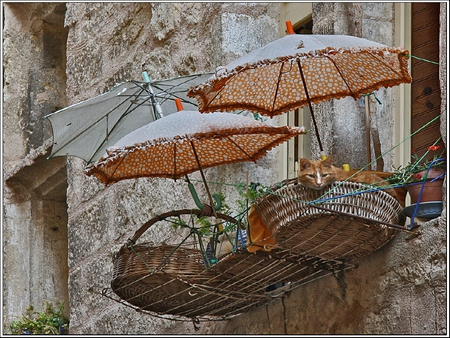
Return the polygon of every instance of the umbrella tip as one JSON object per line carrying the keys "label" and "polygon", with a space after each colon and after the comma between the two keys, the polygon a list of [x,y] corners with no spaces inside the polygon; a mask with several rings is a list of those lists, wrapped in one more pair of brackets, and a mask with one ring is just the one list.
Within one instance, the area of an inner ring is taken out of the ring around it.
{"label": "umbrella tip", "polygon": [[142,71],[142,75],[145,82],[149,83],[150,81],[150,79],[148,74],[145,70],[143,73]]}
{"label": "umbrella tip", "polygon": [[288,20],[286,21],[287,33],[288,35],[295,34],[295,32],[293,28],[293,26],[290,20]]}
{"label": "umbrella tip", "polygon": [[183,110],[183,106],[181,100],[179,98],[175,98],[175,101],[178,112],[179,111]]}

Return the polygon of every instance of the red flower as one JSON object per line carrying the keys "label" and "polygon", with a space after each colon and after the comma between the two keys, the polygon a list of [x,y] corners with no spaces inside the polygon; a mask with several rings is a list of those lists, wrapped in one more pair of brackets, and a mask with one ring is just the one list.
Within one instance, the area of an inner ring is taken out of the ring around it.
{"label": "red flower", "polygon": [[439,146],[432,145],[428,147],[428,150],[431,151],[435,151],[439,149],[441,147]]}
{"label": "red flower", "polygon": [[417,173],[413,175],[414,178],[418,180],[421,180],[422,179],[422,175],[418,173]]}

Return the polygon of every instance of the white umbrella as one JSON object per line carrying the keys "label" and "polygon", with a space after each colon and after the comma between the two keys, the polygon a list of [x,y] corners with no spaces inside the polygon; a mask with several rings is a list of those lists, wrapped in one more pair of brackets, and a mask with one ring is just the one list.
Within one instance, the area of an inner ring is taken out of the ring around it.
{"label": "white umbrella", "polygon": [[45,116],[51,123],[53,134],[53,145],[50,157],[71,155],[82,158],[89,163],[98,159],[105,153],[106,148],[114,144],[123,136],[136,129],[161,117],[161,113],[166,116],[177,111],[173,102],[175,98],[179,98],[189,109],[197,109],[196,100],[188,98],[186,94],[189,87],[206,80],[212,73],[192,75],[157,81],[150,81],[146,72],[142,73],[146,82],[129,81],[119,84],[106,93],[72,105]]}

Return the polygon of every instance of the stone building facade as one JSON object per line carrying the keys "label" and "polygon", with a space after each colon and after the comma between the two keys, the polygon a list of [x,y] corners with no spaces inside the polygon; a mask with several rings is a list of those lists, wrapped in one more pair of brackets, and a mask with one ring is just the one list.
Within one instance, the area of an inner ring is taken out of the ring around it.
{"label": "stone building facade", "polygon": [[[4,19],[3,190],[3,329],[7,333],[9,324],[30,305],[40,308],[45,300],[65,302],[72,334],[418,334],[443,334],[447,332],[446,313],[446,195],[442,216],[423,225],[417,230],[420,236],[412,238],[406,233],[401,233],[384,247],[359,262],[358,268],[337,276],[329,276],[293,290],[284,299],[227,321],[204,322],[197,332],[191,322],[180,322],[144,315],[101,296],[103,288],[108,287],[112,276],[112,257],[141,224],[157,214],[172,209],[195,207],[183,182],[159,179],[127,180],[105,187],[95,179],[83,174],[84,161],[75,157],[59,157],[48,159],[52,144],[50,124],[43,116],[69,105],[103,93],[116,83],[133,79],[140,80],[142,71],[147,71],[154,80],[209,71],[284,35],[279,23],[291,15],[289,3],[153,3],[147,2],[125,3],[12,3],[3,3]],[[393,3],[312,3],[313,34],[351,34],[394,46],[395,12]],[[317,113],[321,127],[326,150],[339,160],[349,161],[354,166],[362,166],[363,148],[344,154],[341,146],[361,136],[360,108],[351,100],[318,105]],[[280,150],[276,149],[256,163],[237,164],[207,170],[207,180],[213,182],[245,182],[247,172],[253,181],[269,185],[279,181]],[[441,133],[446,141],[446,3],[441,3],[440,71],[442,104]],[[381,136],[382,146],[388,149],[393,143],[392,116],[395,104],[391,90],[381,91],[384,113],[378,112],[385,126]],[[231,207],[239,197],[232,184],[213,187],[225,195]],[[155,231],[149,234],[156,243],[165,239]],[[317,156],[315,141],[312,135],[311,154]],[[269,123],[283,123],[282,119],[274,118]],[[343,116],[339,112],[346,112],[346,125]],[[385,165],[393,164],[390,157]],[[198,173],[191,178],[199,180]]]}

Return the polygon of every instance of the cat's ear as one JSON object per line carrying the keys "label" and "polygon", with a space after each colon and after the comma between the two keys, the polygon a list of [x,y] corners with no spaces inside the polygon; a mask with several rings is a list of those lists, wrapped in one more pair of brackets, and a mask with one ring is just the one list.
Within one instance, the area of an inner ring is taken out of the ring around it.
{"label": "cat's ear", "polygon": [[311,162],[305,158],[301,158],[300,161],[300,170],[304,170],[310,167],[311,166]]}
{"label": "cat's ear", "polygon": [[330,156],[328,157],[324,160],[322,160],[322,165],[325,167],[331,168],[332,164],[332,157]]}

